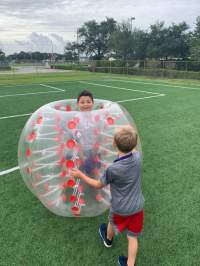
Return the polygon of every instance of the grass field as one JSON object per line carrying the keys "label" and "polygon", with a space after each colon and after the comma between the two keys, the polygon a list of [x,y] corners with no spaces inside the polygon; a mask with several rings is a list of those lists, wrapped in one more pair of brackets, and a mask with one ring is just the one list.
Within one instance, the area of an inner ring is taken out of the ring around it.
{"label": "grass field", "polygon": [[86,88],[90,90],[96,98],[106,99],[120,102],[129,112],[135,120],[140,136],[142,144],[144,161],[143,168],[143,190],[145,198],[145,224],[143,236],[139,240],[139,250],[137,262],[139,266],[196,266],[200,265],[200,247],[199,243],[200,235],[200,150],[199,146],[200,128],[200,82],[189,80],[163,80],[115,75],[96,74],[84,72],[74,72],[51,75],[43,74],[32,75],[0,76],[0,203],[0,266],[44,266],[48,265],[63,266],[100,266],[117,265],[117,259],[120,254],[127,254],[127,244],[125,235],[116,239],[112,248],[108,250],[102,245],[98,235],[98,227],[100,223],[106,221],[108,213],[94,218],[75,219],[56,216],[45,209],[26,187],[18,170],[4,175],[3,171],[17,166],[17,147],[20,134],[30,114],[43,105],[49,102],[66,98],[75,98],[80,91]]}

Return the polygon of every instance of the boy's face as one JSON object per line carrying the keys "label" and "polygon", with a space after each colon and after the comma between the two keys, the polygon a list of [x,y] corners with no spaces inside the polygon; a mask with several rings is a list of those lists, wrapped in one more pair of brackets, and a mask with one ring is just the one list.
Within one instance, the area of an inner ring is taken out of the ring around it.
{"label": "boy's face", "polygon": [[93,103],[94,104],[92,100],[89,96],[81,96],[77,104],[79,107],[81,112],[82,111],[91,111],[93,107]]}

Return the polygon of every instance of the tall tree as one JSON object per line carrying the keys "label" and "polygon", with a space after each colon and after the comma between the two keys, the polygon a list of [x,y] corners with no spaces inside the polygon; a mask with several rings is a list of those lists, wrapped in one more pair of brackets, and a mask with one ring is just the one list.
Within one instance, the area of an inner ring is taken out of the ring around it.
{"label": "tall tree", "polygon": [[75,42],[68,42],[65,47],[64,54],[65,60],[75,61],[78,60],[78,44]]}
{"label": "tall tree", "polygon": [[132,34],[133,42],[133,53],[132,58],[135,59],[145,59],[146,57],[146,52],[148,44],[148,36],[147,32],[143,31],[144,30],[137,29],[135,28]]}
{"label": "tall tree", "polygon": [[160,58],[186,58],[189,54],[189,34],[187,31],[189,27],[188,26],[185,22],[175,25],[177,24],[172,24],[172,26],[168,27],[168,28],[164,26],[164,22],[158,22],[155,24],[150,26],[149,39],[147,50],[147,57],[159,59]]}
{"label": "tall tree", "polygon": [[190,50],[191,54],[191,58],[194,60],[199,60],[200,62],[200,16],[198,17],[197,17],[196,21],[196,25],[194,30],[192,34],[191,44],[191,48]]}
{"label": "tall tree", "polygon": [[167,30],[167,34],[166,41],[167,44],[166,49],[166,57],[168,56],[172,57],[185,59],[186,58],[189,56],[189,51],[190,33],[188,32],[189,26],[184,22],[178,24],[177,25],[173,23]]}
{"label": "tall tree", "polygon": [[109,44],[110,38],[113,32],[115,31],[116,27],[116,21],[112,18],[106,18],[106,20],[101,22],[102,23],[98,23],[94,20],[89,21],[85,23],[84,24],[80,29],[79,27],[78,33],[79,39],[81,43],[80,46],[80,51],[93,58],[94,59],[102,59],[109,51]]}
{"label": "tall tree", "polygon": [[135,59],[144,59],[146,56],[146,49],[148,38],[147,33],[142,30],[135,28],[132,32],[132,28],[129,21],[122,23],[118,25],[116,30],[115,31],[112,35],[110,43],[110,49],[114,52],[116,57],[124,60]]}
{"label": "tall tree", "polygon": [[112,49],[115,54],[116,57],[121,59],[126,60],[132,58],[134,53],[134,42],[130,26],[130,24],[126,22],[122,22],[124,23],[118,25],[116,29],[113,33],[109,44],[110,45],[110,49]]}
{"label": "tall tree", "polygon": [[148,40],[147,53],[147,57],[149,58],[153,58],[157,59],[162,57],[166,55],[165,51],[168,44],[166,42],[167,30],[164,26],[164,22],[162,21],[163,22],[158,22],[152,25],[150,25],[150,31],[148,35]]}
{"label": "tall tree", "polygon": [[6,57],[4,52],[0,49],[0,60],[1,62],[6,60]]}

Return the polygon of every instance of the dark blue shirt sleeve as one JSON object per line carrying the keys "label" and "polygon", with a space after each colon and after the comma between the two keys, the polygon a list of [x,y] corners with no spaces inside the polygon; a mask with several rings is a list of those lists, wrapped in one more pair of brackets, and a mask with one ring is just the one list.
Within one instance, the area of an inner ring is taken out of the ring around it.
{"label": "dark blue shirt sleeve", "polygon": [[103,175],[102,177],[101,175],[100,181],[105,185],[106,185],[110,184],[112,180],[109,168],[107,168]]}

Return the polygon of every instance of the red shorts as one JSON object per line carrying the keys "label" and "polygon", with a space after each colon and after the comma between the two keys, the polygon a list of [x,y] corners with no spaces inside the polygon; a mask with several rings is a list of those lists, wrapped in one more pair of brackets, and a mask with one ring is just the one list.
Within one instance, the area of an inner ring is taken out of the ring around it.
{"label": "red shorts", "polygon": [[110,213],[110,222],[113,226],[116,233],[120,233],[125,230],[127,230],[127,234],[130,235],[135,236],[139,235],[142,231],[143,228],[144,212],[142,209],[141,211],[132,215],[128,216],[122,216],[114,213]]}

